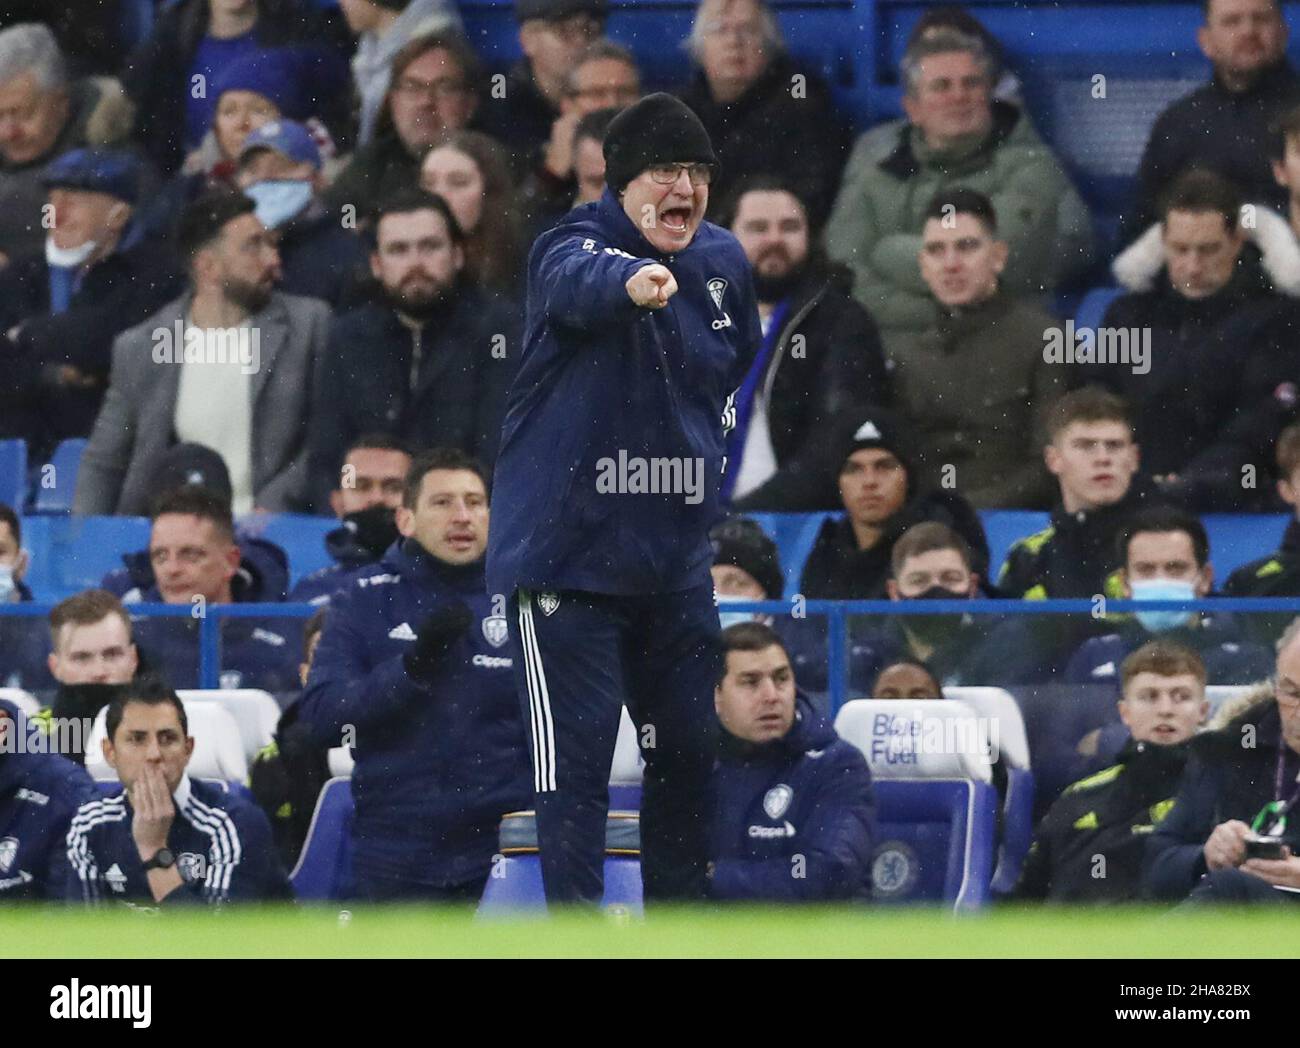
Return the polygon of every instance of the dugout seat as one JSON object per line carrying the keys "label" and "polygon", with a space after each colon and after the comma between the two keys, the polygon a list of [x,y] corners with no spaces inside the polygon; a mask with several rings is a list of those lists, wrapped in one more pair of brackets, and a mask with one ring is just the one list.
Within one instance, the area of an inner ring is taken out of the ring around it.
{"label": "dugout seat", "polygon": [[258,689],[178,689],[178,694],[186,705],[193,703],[213,703],[228,711],[237,723],[245,757],[250,764],[261,749],[272,742],[281,712],[279,706],[269,693]]}
{"label": "dugout seat", "polygon": [[878,904],[942,902],[957,911],[978,908],[988,901],[994,863],[997,804],[983,723],[970,705],[952,700],[852,700],[841,708],[834,724],[840,736],[859,748],[871,767],[876,804],[876,839],[872,869],[873,897]]}
{"label": "dugout seat", "polygon": [[33,509],[36,514],[65,514],[71,512],[81,457],[89,440],[84,438],[71,438],[60,441],[48,463],[50,484],[46,486],[45,466],[35,481]]}
{"label": "dugout seat", "polygon": [[626,708],[623,708],[610,771],[609,790],[609,810],[639,811],[641,800],[641,787],[645,761],[641,755],[636,729]]}
{"label": "dugout seat", "polygon": [[290,876],[295,895],[299,900],[310,901],[349,899],[353,893],[352,850],[352,832],[355,807],[349,778],[335,777],[326,782],[319,796],[299,859]]}
{"label": "dugout seat", "polygon": [[1033,838],[1034,778],[1030,765],[1030,754],[1024,721],[1015,699],[1005,689],[984,687],[950,687],[943,690],[947,698],[966,703],[990,723],[992,750],[1000,758],[1006,774],[1006,793],[1001,802],[1002,822],[996,864],[991,887],[996,894],[1008,894],[1013,891]]}
{"label": "dugout seat", "polygon": [[[195,747],[186,771],[193,777],[220,780],[243,784],[248,780],[248,764],[238,722],[232,713],[215,702],[188,700],[182,697],[190,734],[195,740]],[[106,709],[101,709],[96,717],[86,748],[86,768],[96,780],[117,781],[117,773],[103,758],[102,741],[106,734]]]}

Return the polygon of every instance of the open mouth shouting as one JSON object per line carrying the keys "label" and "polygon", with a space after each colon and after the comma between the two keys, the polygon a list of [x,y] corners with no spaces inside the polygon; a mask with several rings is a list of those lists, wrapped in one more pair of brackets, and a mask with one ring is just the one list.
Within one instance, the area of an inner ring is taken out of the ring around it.
{"label": "open mouth shouting", "polygon": [[660,210],[659,215],[661,226],[671,235],[685,238],[691,230],[694,208],[689,205],[682,205],[678,204],[665,207]]}

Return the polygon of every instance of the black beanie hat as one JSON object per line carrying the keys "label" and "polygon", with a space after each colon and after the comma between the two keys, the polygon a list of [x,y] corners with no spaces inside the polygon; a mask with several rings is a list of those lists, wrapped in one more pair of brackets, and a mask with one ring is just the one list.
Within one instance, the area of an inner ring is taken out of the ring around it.
{"label": "black beanie hat", "polygon": [[657,163],[689,162],[708,163],[717,169],[718,161],[705,128],[694,112],[675,96],[654,92],[623,110],[610,124],[604,141],[603,152],[606,163],[606,182],[616,194],[643,171]]}
{"label": "black beanie hat", "polygon": [[714,564],[738,567],[751,575],[763,589],[768,600],[782,600],[785,586],[776,545],[753,519],[741,517],[723,521],[712,530],[710,539],[714,554]]}

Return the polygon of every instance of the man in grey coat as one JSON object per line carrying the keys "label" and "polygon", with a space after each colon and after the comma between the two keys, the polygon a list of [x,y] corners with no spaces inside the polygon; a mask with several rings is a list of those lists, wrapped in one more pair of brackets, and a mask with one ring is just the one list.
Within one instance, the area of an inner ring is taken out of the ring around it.
{"label": "man in grey coat", "polygon": [[74,513],[142,515],[148,511],[159,461],[170,446],[182,440],[209,446],[222,456],[231,475],[234,512],[300,510],[307,505],[307,445],[311,387],[328,331],[329,311],[324,302],[275,292],[281,266],[271,234],[254,215],[254,203],[242,194],[219,191],[198,198],[183,215],[178,240],[191,287],[185,295],[115,340],[109,389],[81,462],[74,505]]}

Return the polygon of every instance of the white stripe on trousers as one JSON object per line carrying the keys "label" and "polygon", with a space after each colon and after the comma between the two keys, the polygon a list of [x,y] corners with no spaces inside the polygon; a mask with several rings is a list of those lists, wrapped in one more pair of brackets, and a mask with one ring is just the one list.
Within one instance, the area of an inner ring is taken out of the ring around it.
{"label": "white stripe on trousers", "polygon": [[528,691],[533,744],[534,786],[536,792],[551,792],[557,790],[554,734],[547,685],[534,626],[531,593],[520,589],[519,609],[520,629]]}

